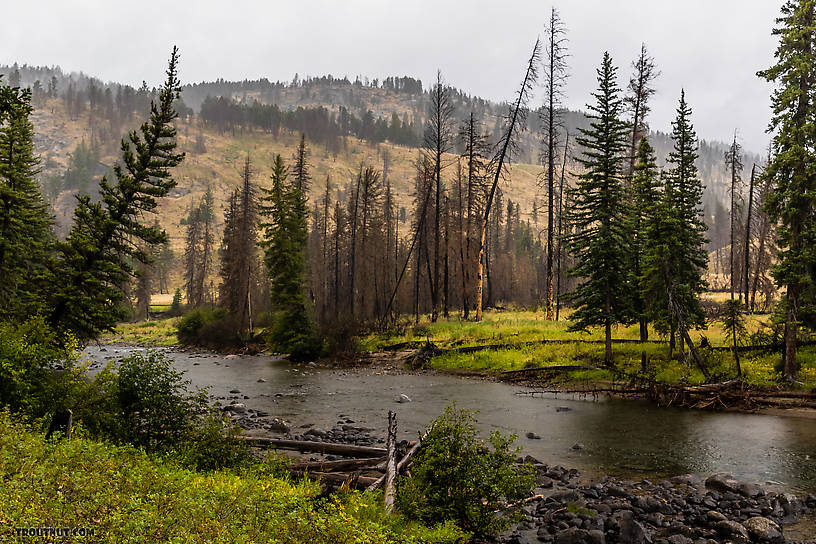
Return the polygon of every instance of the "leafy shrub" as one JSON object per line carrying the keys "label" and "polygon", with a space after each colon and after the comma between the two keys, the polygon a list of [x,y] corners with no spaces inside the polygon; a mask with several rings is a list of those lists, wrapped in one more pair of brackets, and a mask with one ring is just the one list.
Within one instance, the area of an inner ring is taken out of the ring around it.
{"label": "leafy shrub", "polygon": [[66,378],[73,381],[76,374],[74,370],[77,360],[74,354],[76,343],[66,338],[61,342],[42,317],[34,317],[19,325],[0,324],[0,406],[7,406],[13,411],[23,413],[33,417],[41,417],[58,408],[64,407],[62,387]]}
{"label": "leafy shrub", "polygon": [[206,409],[206,396],[202,391],[192,394],[188,391],[189,381],[183,380],[183,373],[175,369],[168,358],[155,351],[135,354],[122,360],[118,372],[118,379],[116,385],[116,397],[117,407],[122,417],[121,437],[128,442],[151,449],[162,449],[178,444],[193,425],[198,414]]}
{"label": "leafy shrub", "polygon": [[182,344],[189,345],[204,345],[207,341],[204,329],[207,325],[226,318],[227,314],[226,310],[219,308],[196,308],[183,316],[179,321],[177,328],[177,337]]}
{"label": "leafy shrub", "polygon": [[186,465],[201,470],[213,470],[246,466],[251,461],[251,457],[248,446],[239,437],[241,430],[229,417],[219,413],[214,409],[209,411],[195,421],[184,438],[179,450],[178,458]]}
{"label": "leafy shrub", "polygon": [[289,320],[294,312],[280,311],[274,314],[273,323],[267,332],[268,344],[275,352],[288,354],[289,359],[293,361],[306,361],[318,357],[323,349],[323,345],[317,337],[312,323],[305,319],[301,319],[302,323],[298,326]]}
{"label": "leafy shrub", "polygon": [[518,449],[511,446],[516,437],[493,432],[486,443],[480,439],[475,428],[476,418],[469,412],[449,405],[443,414],[434,421],[411,468],[411,477],[400,478],[397,499],[398,509],[409,518],[433,524],[452,520],[476,537],[483,538],[496,533],[507,527],[515,517],[516,508],[507,508],[509,504],[525,496],[533,484],[532,472],[514,463]]}

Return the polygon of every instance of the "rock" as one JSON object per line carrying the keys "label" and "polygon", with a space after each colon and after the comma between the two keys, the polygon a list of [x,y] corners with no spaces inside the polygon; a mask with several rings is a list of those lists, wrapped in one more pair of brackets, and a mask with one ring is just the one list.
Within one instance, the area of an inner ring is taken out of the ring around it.
{"label": "rock", "polygon": [[229,391],[231,392],[229,393],[233,394],[237,394],[241,393],[241,391],[237,389],[233,389]]}
{"label": "rock", "polygon": [[322,438],[326,437],[328,433],[322,429],[318,428],[315,427],[308,430],[304,433],[304,436],[314,436]]}
{"label": "rock", "polygon": [[726,516],[721,513],[717,511],[711,510],[709,510],[706,514],[706,516],[710,521],[715,522],[726,520]]}
{"label": "rock", "polygon": [[729,520],[720,520],[715,525],[715,529],[720,536],[730,539],[735,542],[749,542],[749,536],[745,527],[741,524],[737,522]]}
{"label": "rock", "polygon": [[568,528],[557,533],[555,540],[555,544],[592,544],[594,541],[591,537],[588,531],[577,528]]}
{"label": "rock", "polygon": [[224,357],[225,360],[232,360],[239,359],[240,356],[236,354],[231,354]]}
{"label": "rock", "polygon": [[779,495],[777,501],[786,516],[794,516],[799,514],[801,510],[801,503],[797,497],[792,494],[787,493]]}
{"label": "rock", "polygon": [[263,378],[259,378],[257,381],[257,383],[265,383],[266,381],[267,380]]}
{"label": "rock", "polygon": [[670,481],[675,484],[686,485],[692,487],[700,486],[703,482],[702,478],[696,475],[692,474],[686,474],[684,475],[679,475],[671,478]]}
{"label": "rock", "polygon": [[542,437],[533,432],[527,432],[526,435],[527,439],[538,440]]}
{"label": "rock", "polygon": [[583,443],[576,443],[570,448],[573,450],[583,450],[585,447]]}
{"label": "rock", "polygon": [[404,394],[400,394],[395,400],[395,402],[399,403],[403,403],[412,402],[411,398]]}
{"label": "rock", "polygon": [[572,409],[566,406],[560,406],[556,408],[556,412],[567,412],[572,410]]}
{"label": "rock", "polygon": [[622,518],[620,522],[619,538],[619,542],[624,542],[630,544],[651,544],[652,541],[649,535],[641,524],[633,519],[631,515]]}
{"label": "rock", "polygon": [[740,493],[738,488],[740,484],[731,474],[723,473],[718,473],[712,475],[705,480],[705,487],[722,493],[728,492],[735,493]]}
{"label": "rock", "polygon": [[290,426],[283,420],[279,418],[275,418],[270,421],[268,425],[271,431],[286,434],[290,433]]}
{"label": "rock", "polygon": [[544,475],[539,475],[536,480],[536,486],[542,488],[549,489],[553,487],[554,483],[552,479]]}
{"label": "rock", "polygon": [[693,541],[689,538],[683,535],[676,534],[671,536],[667,540],[668,544],[693,544]]}
{"label": "rock", "polygon": [[741,482],[737,487],[738,493],[746,497],[754,498],[764,496],[765,492],[762,487],[756,484]]}
{"label": "rock", "polygon": [[743,525],[753,540],[760,543],[770,543],[775,544],[780,543],[784,543],[785,541],[781,528],[773,521],[763,517],[752,517],[745,521]]}
{"label": "rock", "polygon": [[235,403],[229,405],[222,408],[223,411],[229,412],[235,414],[241,414],[246,413],[247,409],[245,404],[239,403]]}
{"label": "rock", "polygon": [[567,504],[575,502],[579,500],[580,498],[579,494],[573,490],[560,490],[562,491],[557,491],[550,496],[550,498],[559,502],[563,504]]}

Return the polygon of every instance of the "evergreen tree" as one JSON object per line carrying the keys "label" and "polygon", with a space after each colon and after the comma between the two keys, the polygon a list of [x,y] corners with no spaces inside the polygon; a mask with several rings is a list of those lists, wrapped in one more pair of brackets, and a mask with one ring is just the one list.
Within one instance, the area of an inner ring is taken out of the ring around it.
{"label": "evergreen tree", "polygon": [[779,222],[777,262],[773,273],[777,286],[787,289],[784,304],[785,316],[785,334],[784,377],[793,382],[798,376],[797,353],[797,332],[803,320],[814,315],[816,264],[816,178],[813,173],[813,166],[816,162],[816,134],[813,129],[816,111],[816,36],[812,28],[816,22],[816,0],[788,0],[784,5],[774,33],[780,40],[775,54],[776,64],[757,75],[778,85],[772,96],[773,116],[769,127],[775,134],[772,145],[773,154],[766,171],[767,177],[773,181],[773,187],[766,201],[766,209],[772,221]]}
{"label": "evergreen tree", "polygon": [[32,111],[30,91],[3,86],[0,82],[0,318],[12,319],[33,314],[41,307],[43,289],[49,287],[50,267],[54,241],[52,231],[52,214],[41,193],[36,177],[39,172],[39,157],[35,155],[33,142],[34,130],[29,118]]}
{"label": "evergreen tree", "polygon": [[308,241],[306,198],[296,183],[288,182],[289,172],[280,155],[276,155],[272,168],[272,188],[263,190],[261,209],[263,234],[264,259],[270,282],[270,294],[275,318],[269,332],[269,344],[275,351],[289,354],[293,360],[303,360],[317,355],[318,347],[306,296],[306,249]]}
{"label": "evergreen tree", "polygon": [[131,131],[121,144],[122,162],[114,167],[115,183],[104,177],[100,183],[101,200],[93,203],[87,195],[79,196],[72,227],[67,240],[59,245],[61,281],[51,285],[51,311],[48,319],[57,330],[74,333],[81,341],[96,337],[101,331],[112,328],[123,315],[124,287],[134,272],[132,262],[147,262],[149,257],[142,247],[163,243],[167,234],[153,225],[147,226],[142,223],[144,216],[154,212],[157,204],[156,199],[165,196],[176,184],[170,171],[183,160],[184,153],[176,153],[176,130],[172,122],[178,117],[172,106],[180,91],[177,75],[178,50],[174,46],[170,59],[166,80],[156,101],[151,102],[149,120],[142,125],[139,131]]}
{"label": "evergreen tree", "polygon": [[[659,173],[656,161],[655,153],[647,138],[643,137],[639,143],[632,179],[631,187],[632,203],[629,216],[629,229],[632,235],[632,240],[630,254],[632,258],[632,271],[636,279],[642,275],[642,270],[649,225],[649,218],[654,206],[659,202],[661,196],[658,190],[659,182]],[[640,326],[640,341],[648,340],[647,298],[640,288],[632,291],[633,297],[633,308]]]}
{"label": "evergreen tree", "polygon": [[605,52],[601,67],[597,70],[599,87],[594,96],[596,103],[589,105],[590,128],[580,130],[582,136],[576,140],[585,149],[578,160],[584,170],[571,194],[572,207],[569,214],[570,223],[576,228],[576,233],[568,237],[568,246],[578,262],[569,272],[571,276],[581,278],[581,282],[569,298],[576,304],[571,330],[582,330],[592,326],[603,326],[605,330],[605,364],[612,365],[611,329],[613,325],[631,320],[631,273],[627,251],[628,233],[626,222],[624,188],[624,165],[628,125],[622,118],[623,104],[616,78],[617,68],[613,66],[611,56]]}
{"label": "evergreen tree", "polygon": [[704,277],[708,263],[708,257],[705,249],[707,242],[706,235],[706,226],[702,217],[702,199],[704,189],[696,166],[698,143],[691,119],[692,110],[685,100],[685,94],[682,90],[676,118],[672,125],[672,137],[674,146],[667,159],[667,198],[676,211],[679,223],[678,240],[680,246],[672,258],[676,265],[676,271],[672,276],[669,288],[683,323],[681,330],[681,342],[687,329],[705,327],[705,316],[700,303],[700,297],[707,287]]}

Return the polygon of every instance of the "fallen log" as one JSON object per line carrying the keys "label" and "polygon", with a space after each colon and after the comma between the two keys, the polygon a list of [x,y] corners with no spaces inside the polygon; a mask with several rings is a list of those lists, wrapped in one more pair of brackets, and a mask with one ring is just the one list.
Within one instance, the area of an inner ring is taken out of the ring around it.
{"label": "fallen log", "polygon": [[346,444],[322,442],[280,439],[276,439],[261,437],[243,437],[244,440],[255,446],[268,446],[279,449],[340,455],[350,457],[368,458],[385,456],[386,452],[384,448],[365,446],[359,446]]}
{"label": "fallen log", "polygon": [[357,473],[351,473],[353,474],[330,472],[306,472],[305,475],[311,479],[318,480],[338,485],[342,485],[348,483],[349,487],[362,488],[368,487],[378,479],[368,476],[364,476]]}
{"label": "fallen log", "polygon": [[385,460],[384,456],[375,458],[349,459],[330,461],[299,462],[289,465],[290,471],[305,472],[309,471],[328,472],[335,472],[349,470],[353,470],[370,467],[373,468]]}
{"label": "fallen log", "polygon": [[512,370],[504,371],[499,374],[502,375],[507,376],[514,375],[532,373],[551,371],[552,372],[566,372],[575,371],[594,370],[598,370],[598,367],[583,365],[554,365],[556,366],[542,367],[536,367]]}

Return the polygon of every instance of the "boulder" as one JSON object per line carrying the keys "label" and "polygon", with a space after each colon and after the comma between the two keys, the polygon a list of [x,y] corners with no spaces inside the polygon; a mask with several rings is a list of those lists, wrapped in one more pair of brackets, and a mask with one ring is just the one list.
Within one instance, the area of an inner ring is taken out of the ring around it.
{"label": "boulder", "polygon": [[399,403],[403,403],[412,402],[412,399],[405,394],[400,394],[395,400],[395,402]]}
{"label": "boulder", "polygon": [[731,474],[725,473],[715,473],[705,480],[705,487],[721,493],[731,492],[732,493],[740,493],[738,488],[740,484]]}
{"label": "boulder", "polygon": [[274,418],[268,423],[269,429],[275,432],[284,434],[288,434],[291,429],[288,423],[283,420],[279,418]]}
{"label": "boulder", "polygon": [[632,516],[625,516],[620,520],[619,527],[619,542],[625,542],[629,544],[651,544],[652,541],[650,536],[645,529],[639,522],[634,520]]}
{"label": "boulder", "polygon": [[749,535],[745,527],[741,524],[737,522],[729,520],[720,520],[715,525],[715,529],[719,535],[734,542],[749,542]]}
{"label": "boulder", "polygon": [[763,543],[780,544],[785,542],[781,527],[773,521],[763,517],[752,517],[742,523],[754,542]]}
{"label": "boulder", "polygon": [[591,536],[589,532],[583,529],[575,528],[568,528],[557,533],[555,540],[555,544],[593,544],[596,542]]}
{"label": "boulder", "polygon": [[223,411],[228,412],[235,414],[242,414],[247,412],[246,405],[241,403],[235,403],[226,406],[222,408]]}

